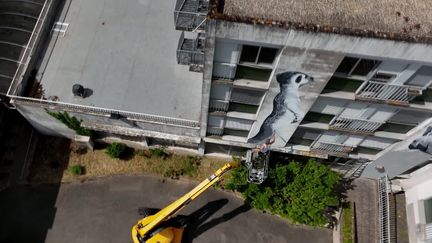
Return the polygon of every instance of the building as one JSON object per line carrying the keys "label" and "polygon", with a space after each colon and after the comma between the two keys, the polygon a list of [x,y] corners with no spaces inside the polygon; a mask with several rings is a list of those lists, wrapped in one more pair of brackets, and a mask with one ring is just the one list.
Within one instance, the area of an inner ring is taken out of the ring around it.
{"label": "building", "polygon": [[[425,0],[415,0],[416,4],[407,4],[403,1],[371,1],[362,5],[355,0],[322,2],[317,0],[306,4],[294,1],[225,0],[215,1],[193,0],[161,1],[67,0],[54,7],[54,1],[46,0],[8,94],[11,102],[39,131],[86,141],[46,112],[66,111],[81,121],[83,127],[93,130],[97,139],[114,138],[132,141],[144,146],[159,143],[196,148],[201,153],[214,153],[241,154],[274,136],[273,151],[323,158],[339,157],[372,160],[388,152],[408,145],[423,134],[432,121],[432,103],[430,86],[432,82],[432,25],[431,18],[432,6]],[[71,90],[74,84],[80,84],[83,94],[74,95]]]}

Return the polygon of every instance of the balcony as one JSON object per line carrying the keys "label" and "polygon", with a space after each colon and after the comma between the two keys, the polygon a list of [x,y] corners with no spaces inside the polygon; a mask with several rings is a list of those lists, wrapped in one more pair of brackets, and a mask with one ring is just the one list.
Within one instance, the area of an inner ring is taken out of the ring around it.
{"label": "balcony", "polygon": [[336,143],[326,142],[322,142],[317,139],[312,143],[311,148],[311,152],[319,153],[323,154],[322,153],[339,157],[348,157],[350,152],[351,153],[354,149],[354,147]]}
{"label": "balcony", "polygon": [[373,135],[376,130],[384,123],[382,122],[372,121],[364,119],[356,118],[336,117],[334,118],[333,118],[329,125],[329,129],[341,131],[344,131],[357,134],[372,135]]}
{"label": "balcony", "polygon": [[390,84],[376,81],[368,81],[363,84],[355,93],[356,99],[361,100],[370,101],[402,106],[408,106],[410,101],[416,97],[422,95],[422,89],[420,88],[408,86]]}
{"label": "balcony", "polygon": [[203,31],[205,26],[205,22],[208,11],[208,1],[202,0],[177,0],[174,13],[174,21],[176,30],[191,31]]}
{"label": "balcony", "polygon": [[224,133],[224,129],[225,128],[221,127],[208,126],[207,129],[207,134],[211,136],[222,136]]}
{"label": "balcony", "polygon": [[212,99],[209,104],[209,111],[212,112],[224,112],[224,113],[228,111],[229,105],[229,101],[222,100],[218,100]]}
{"label": "balcony", "polygon": [[231,96],[231,100],[232,102],[245,104],[252,105],[260,105],[264,92],[260,91],[251,90],[239,89],[233,89]]}
{"label": "balcony", "polygon": [[[193,38],[185,38],[183,31],[180,37],[177,50],[177,63],[183,65],[199,66],[202,67],[204,63],[204,40],[199,33]],[[201,67],[198,71],[202,71]]]}

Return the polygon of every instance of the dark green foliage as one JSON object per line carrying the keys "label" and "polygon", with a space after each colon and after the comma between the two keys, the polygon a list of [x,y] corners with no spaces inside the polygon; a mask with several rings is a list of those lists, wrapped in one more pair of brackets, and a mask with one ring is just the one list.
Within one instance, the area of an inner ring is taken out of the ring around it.
{"label": "dark green foliage", "polygon": [[83,175],[85,171],[85,170],[84,166],[79,165],[75,165],[71,167],[70,170],[73,176],[74,174],[74,176]]}
{"label": "dark green foliage", "polygon": [[69,115],[66,111],[62,112],[61,111],[57,112],[52,112],[47,110],[47,113],[55,118],[61,122],[69,128],[75,131],[78,135],[89,136],[91,135],[91,131],[81,126],[82,121],[78,120],[76,117],[72,116]]}
{"label": "dark green foliage", "polygon": [[265,183],[260,185],[246,183],[247,171],[243,168],[238,168],[233,170],[226,186],[227,189],[235,190],[239,191],[252,206],[258,209],[269,211],[287,218],[296,223],[305,224],[313,226],[324,226],[328,221],[325,215],[325,211],[332,206],[337,206],[339,203],[339,196],[334,192],[334,188],[338,185],[341,178],[339,174],[333,171],[328,167],[318,163],[311,159],[304,165],[294,161],[284,165],[278,165],[274,168],[270,168],[269,172],[269,176]]}
{"label": "dark green foliage", "polygon": [[115,142],[109,145],[108,145],[105,151],[105,153],[111,157],[112,158],[119,158],[124,154],[126,150],[126,145],[122,143],[120,143]]}
{"label": "dark green foliage", "polygon": [[151,157],[161,158],[165,158],[164,159],[168,157],[169,155],[169,153],[167,152],[165,147],[158,147],[154,148],[150,148],[149,150]]}

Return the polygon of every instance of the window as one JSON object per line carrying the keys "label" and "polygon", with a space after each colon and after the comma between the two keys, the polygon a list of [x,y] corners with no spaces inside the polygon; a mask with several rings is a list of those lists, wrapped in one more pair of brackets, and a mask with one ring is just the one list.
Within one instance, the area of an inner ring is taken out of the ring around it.
{"label": "window", "polygon": [[265,82],[269,80],[271,73],[272,69],[267,69],[248,67],[239,65],[238,67],[237,65],[236,75],[236,79],[247,79],[261,81],[265,81]]}
{"label": "window", "polygon": [[373,81],[385,82],[389,82],[395,79],[397,75],[393,73],[389,73],[383,72],[377,71],[372,78]]}
{"label": "window", "polygon": [[425,216],[426,224],[431,224],[432,222],[432,198],[425,200],[424,201]]}
{"label": "window", "polygon": [[364,76],[368,75],[375,67],[381,63],[380,61],[368,59],[363,59],[351,57],[345,57],[335,72],[340,73],[350,76],[353,75]]}
{"label": "window", "polygon": [[274,61],[276,57],[278,50],[279,49],[274,48],[255,46],[247,45],[243,45],[240,59],[240,63],[244,63],[263,64],[273,64]]}
{"label": "window", "polygon": [[377,66],[380,62],[375,60],[365,59],[361,59],[360,61],[352,72],[351,75],[354,75],[365,76],[370,72],[371,72],[373,68]]}

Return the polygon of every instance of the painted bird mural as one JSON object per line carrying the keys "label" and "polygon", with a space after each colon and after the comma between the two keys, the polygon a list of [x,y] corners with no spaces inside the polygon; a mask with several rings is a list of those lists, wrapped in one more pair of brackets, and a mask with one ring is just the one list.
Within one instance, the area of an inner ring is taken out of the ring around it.
{"label": "painted bird mural", "polygon": [[304,112],[301,110],[299,94],[299,88],[314,81],[312,77],[300,72],[285,72],[276,75],[276,79],[280,86],[280,92],[275,97],[273,101],[273,109],[270,115],[264,120],[258,133],[253,137],[248,140],[248,143],[261,144],[266,142],[271,138],[273,134],[283,139],[285,137],[282,131],[282,128],[293,123],[297,123],[304,116]]}

